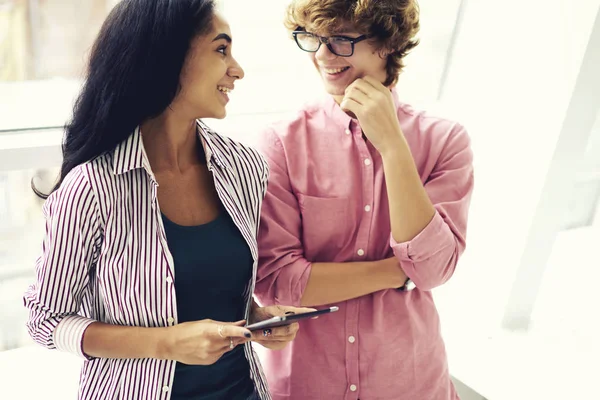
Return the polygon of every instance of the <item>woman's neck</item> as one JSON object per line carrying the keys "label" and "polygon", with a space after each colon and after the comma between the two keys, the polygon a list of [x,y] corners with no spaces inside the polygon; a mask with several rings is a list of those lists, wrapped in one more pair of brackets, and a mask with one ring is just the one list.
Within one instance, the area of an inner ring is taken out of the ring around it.
{"label": "woman's neck", "polygon": [[141,132],[145,150],[154,173],[167,170],[174,171],[183,171],[202,162],[199,157],[198,146],[201,146],[197,136],[197,126],[195,118],[191,120],[177,117],[174,112],[170,110],[155,118],[145,121],[141,126]]}

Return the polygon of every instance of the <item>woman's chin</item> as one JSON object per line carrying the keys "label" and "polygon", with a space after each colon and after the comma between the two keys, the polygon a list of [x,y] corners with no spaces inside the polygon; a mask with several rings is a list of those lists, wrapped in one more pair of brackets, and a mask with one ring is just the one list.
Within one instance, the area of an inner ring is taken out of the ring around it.
{"label": "woman's chin", "polygon": [[222,109],[224,110],[220,113],[219,113],[215,116],[212,118],[219,119],[223,119],[227,116],[227,112],[226,109]]}
{"label": "woman's chin", "polygon": [[223,119],[226,117],[227,113],[226,109],[224,107],[220,110],[214,110],[203,117],[203,118],[212,119]]}

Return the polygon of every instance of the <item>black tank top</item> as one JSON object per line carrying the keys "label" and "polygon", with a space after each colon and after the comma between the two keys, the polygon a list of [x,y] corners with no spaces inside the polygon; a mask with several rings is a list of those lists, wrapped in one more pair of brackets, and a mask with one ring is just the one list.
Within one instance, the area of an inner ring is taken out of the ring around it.
{"label": "black tank top", "polygon": [[[243,295],[252,273],[253,260],[249,247],[226,210],[221,210],[220,214],[214,221],[198,226],[183,226],[176,224],[162,215],[168,245],[174,260],[178,321],[183,322],[210,319],[227,322],[232,322],[244,319],[245,300]],[[244,346],[240,345],[226,354],[213,365],[200,366],[177,363],[171,396],[171,400],[245,400],[254,393],[254,384],[250,376],[250,367],[244,353]]]}

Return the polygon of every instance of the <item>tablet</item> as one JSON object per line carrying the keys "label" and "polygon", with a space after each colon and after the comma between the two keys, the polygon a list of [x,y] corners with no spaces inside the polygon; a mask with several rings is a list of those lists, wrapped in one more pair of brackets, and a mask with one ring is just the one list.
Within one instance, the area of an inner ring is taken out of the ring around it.
{"label": "tablet", "polygon": [[315,311],[297,314],[291,314],[283,316],[278,316],[246,326],[245,328],[251,331],[274,328],[288,325],[293,323],[304,319],[311,318],[325,314],[338,311],[340,307],[334,306],[328,308]]}

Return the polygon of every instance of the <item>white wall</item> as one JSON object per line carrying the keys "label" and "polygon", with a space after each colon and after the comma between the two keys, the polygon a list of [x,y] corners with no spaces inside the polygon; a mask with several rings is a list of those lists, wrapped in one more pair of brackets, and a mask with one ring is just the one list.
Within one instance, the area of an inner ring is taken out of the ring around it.
{"label": "white wall", "polygon": [[[540,0],[523,1],[515,0],[479,0],[468,2],[449,76],[448,86],[442,101],[444,108],[467,126],[472,136],[476,170],[476,186],[470,217],[468,249],[456,277],[447,288],[440,291],[441,306],[453,310],[462,310],[462,316],[477,323],[479,329],[495,329],[500,321],[520,258],[561,127],[566,110],[600,1]],[[464,295],[456,297],[457,289]]]}

